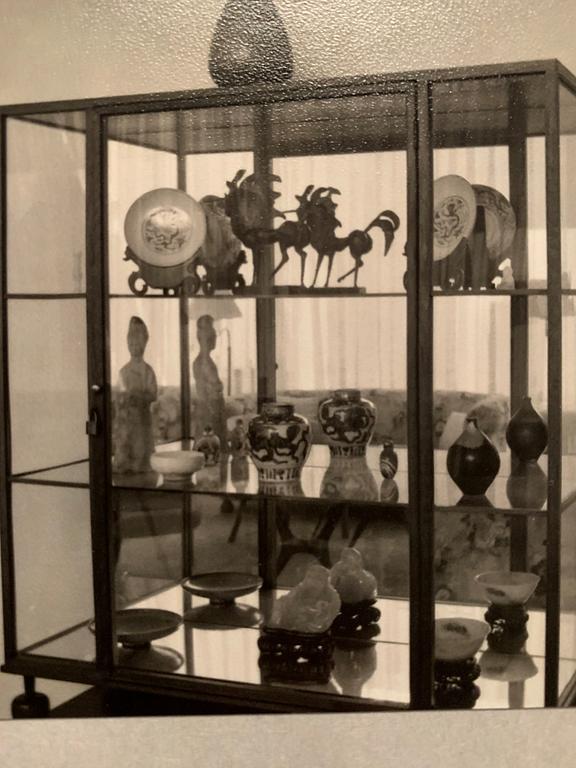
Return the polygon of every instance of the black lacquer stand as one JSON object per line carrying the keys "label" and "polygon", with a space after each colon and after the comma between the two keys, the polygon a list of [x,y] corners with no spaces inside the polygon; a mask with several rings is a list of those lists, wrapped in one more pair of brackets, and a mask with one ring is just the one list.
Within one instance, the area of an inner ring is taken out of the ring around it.
{"label": "black lacquer stand", "polygon": [[488,647],[492,650],[502,653],[512,654],[519,653],[523,648],[528,637],[526,626],[529,616],[524,605],[497,605],[491,604],[484,616],[491,628],[487,638]]}
{"label": "black lacquer stand", "polygon": [[339,645],[349,642],[369,642],[381,632],[378,624],[381,614],[380,610],[375,607],[376,599],[370,599],[356,603],[342,603],[340,612],[336,617],[331,628],[331,633]]}
{"label": "black lacquer stand", "polygon": [[49,698],[44,694],[35,691],[35,677],[24,677],[25,689],[25,693],[14,698],[11,705],[11,714],[14,719],[43,718],[48,718],[50,714],[50,705]]}
{"label": "black lacquer stand", "polygon": [[260,650],[259,666],[262,673],[263,682],[273,682],[328,683],[334,664],[332,655],[334,646],[334,642],[330,632],[318,633],[300,633],[287,630],[264,628],[258,640],[258,646]]}
{"label": "black lacquer stand", "polygon": [[434,668],[434,702],[436,708],[473,708],[480,694],[480,689],[473,682],[480,676],[480,668],[473,657],[463,660],[451,661],[436,660]]}

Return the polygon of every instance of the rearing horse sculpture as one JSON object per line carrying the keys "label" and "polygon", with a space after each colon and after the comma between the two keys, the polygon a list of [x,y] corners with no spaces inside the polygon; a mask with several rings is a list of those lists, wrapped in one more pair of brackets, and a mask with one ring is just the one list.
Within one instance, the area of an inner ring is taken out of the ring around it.
{"label": "rearing horse sculpture", "polygon": [[384,255],[387,254],[393,242],[395,233],[400,223],[398,216],[391,210],[382,211],[364,230],[353,230],[347,237],[337,237],[334,232],[341,224],[335,216],[337,205],[331,197],[340,193],[338,189],[321,187],[312,192],[305,222],[310,232],[310,242],[318,254],[318,259],[312,287],[316,285],[320,268],[324,258],[328,256],[328,266],[325,287],[329,284],[335,253],[340,252],[348,247],[355,262],[355,266],[339,278],[338,283],[354,273],[354,287],[357,287],[358,273],[364,263],[362,259],[373,247],[373,241],[368,233],[370,229],[377,227],[383,232],[385,241]]}
{"label": "rearing horse sculpture", "polygon": [[277,175],[267,174],[258,179],[252,174],[241,180],[246,171],[240,170],[231,182],[226,182],[229,190],[224,199],[225,213],[230,219],[233,232],[245,246],[253,251],[253,285],[257,287],[259,280],[259,260],[258,249],[262,246],[278,243],[282,256],[280,263],[271,274],[275,275],[289,259],[288,250],[293,247],[301,257],[301,284],[303,284],[306,255],[305,247],[310,243],[310,235],[304,221],[308,205],[308,195],[314,185],[309,186],[302,196],[296,196],[300,206],[294,211],[297,215],[297,221],[285,220],[276,230],[269,227],[270,220],[276,217],[285,218],[285,213],[278,211],[268,201],[278,198],[280,194],[271,190],[272,182],[281,180]]}

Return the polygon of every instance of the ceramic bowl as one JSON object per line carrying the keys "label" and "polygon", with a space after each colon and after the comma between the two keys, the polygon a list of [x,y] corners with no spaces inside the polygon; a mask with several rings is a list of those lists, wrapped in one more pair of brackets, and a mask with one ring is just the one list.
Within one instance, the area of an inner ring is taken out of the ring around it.
{"label": "ceramic bowl", "polygon": [[491,571],[476,575],[475,580],[482,590],[486,600],[495,605],[522,605],[526,603],[534,592],[540,580],[539,576],[532,573],[516,571]]}
{"label": "ceramic bowl", "polygon": [[459,661],[473,657],[479,650],[490,629],[489,625],[485,622],[478,620],[454,617],[456,618],[444,618],[435,620],[435,656],[437,660],[446,661]]}
{"label": "ceramic bowl", "polygon": [[163,451],[152,454],[150,461],[152,469],[163,476],[165,482],[185,482],[189,480],[192,473],[196,472],[204,466],[204,456],[201,452],[189,450],[187,451]]}
{"label": "ceramic bowl", "polygon": [[203,597],[208,598],[212,604],[224,604],[233,602],[235,598],[249,594],[258,590],[262,585],[262,579],[252,574],[237,572],[210,572],[192,576],[182,582],[182,587],[192,594]]}

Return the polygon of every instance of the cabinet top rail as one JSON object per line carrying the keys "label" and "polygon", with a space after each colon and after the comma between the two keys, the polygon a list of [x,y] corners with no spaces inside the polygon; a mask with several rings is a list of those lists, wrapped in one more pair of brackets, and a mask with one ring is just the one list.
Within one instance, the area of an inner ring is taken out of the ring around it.
{"label": "cabinet top rail", "polygon": [[338,95],[347,96],[373,92],[400,92],[410,90],[416,83],[425,81],[436,83],[458,80],[550,74],[556,76],[566,85],[576,92],[576,77],[556,59],[547,59],[509,63],[429,69],[304,80],[295,79],[282,84],[259,84],[229,88],[209,88],[55,101],[51,102],[25,103],[0,106],[0,114],[11,115],[61,111],[97,110],[105,114],[121,112],[204,107],[224,105],[261,104],[292,100],[322,98],[325,94],[333,97]]}

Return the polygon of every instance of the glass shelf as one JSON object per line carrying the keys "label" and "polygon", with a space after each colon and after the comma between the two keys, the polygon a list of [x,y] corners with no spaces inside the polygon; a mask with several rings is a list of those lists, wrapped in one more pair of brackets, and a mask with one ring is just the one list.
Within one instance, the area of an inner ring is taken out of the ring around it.
{"label": "glass shelf", "polygon": [[[237,599],[237,604],[260,612],[260,622],[251,627],[242,627],[225,621],[226,609],[222,609],[222,625],[207,625],[186,621],[172,634],[153,643],[151,651],[131,652],[121,651],[119,657],[122,667],[151,669],[156,671],[258,686],[262,684],[358,698],[368,702],[407,705],[409,700],[409,601],[391,598],[378,600],[380,633],[368,644],[351,646],[336,643],[332,673],[327,683],[290,683],[266,680],[258,662],[260,655],[257,644],[260,626],[265,623],[274,599],[285,591],[263,591]],[[525,653],[517,654],[494,654],[484,645],[477,657],[482,672],[476,683],[481,690],[475,709],[542,707],[544,702],[544,659],[545,613],[531,609]],[[93,636],[84,625],[33,649],[33,654],[86,661],[94,661]],[[192,597],[176,586],[135,603],[129,607],[170,610],[182,616],[191,609],[208,605],[204,598]],[[483,619],[487,606],[450,603],[436,603],[436,616]],[[572,658],[573,645],[568,643],[560,649],[560,688],[564,688],[576,672],[576,659]],[[562,614],[562,621],[567,630],[566,637],[573,637],[576,632],[576,615]],[[169,658],[177,660],[177,668],[168,669],[164,666]],[[528,677],[522,680],[522,669]],[[230,609],[232,619],[237,614]]]}
{"label": "glass shelf", "polygon": [[[368,446],[366,459],[330,462],[329,449],[324,445],[313,445],[299,483],[275,484],[264,490],[259,486],[256,469],[249,457],[239,467],[228,457],[227,463],[212,467],[206,467],[195,474],[192,483],[173,485],[164,483],[162,476],[154,472],[137,474],[113,475],[113,487],[126,490],[156,490],[164,492],[193,492],[218,495],[228,494],[253,498],[263,496],[279,498],[319,499],[329,502],[345,501],[403,507],[409,505],[408,493],[407,450],[399,445],[395,449],[399,458],[399,469],[393,481],[384,481],[379,470],[380,446]],[[446,450],[436,449],[435,454],[435,504],[437,509],[459,513],[482,510],[517,515],[546,515],[546,505],[520,508],[511,505],[506,488],[510,473],[510,452],[500,453],[501,471],[482,499],[465,498],[446,472]],[[12,477],[13,482],[87,487],[89,483],[89,465],[87,461],[41,470]],[[564,456],[562,478],[564,507],[572,504],[576,492],[576,456]],[[180,450],[183,444],[179,441],[157,446],[157,450]],[[538,463],[543,472],[547,473],[547,456],[542,456]]]}

